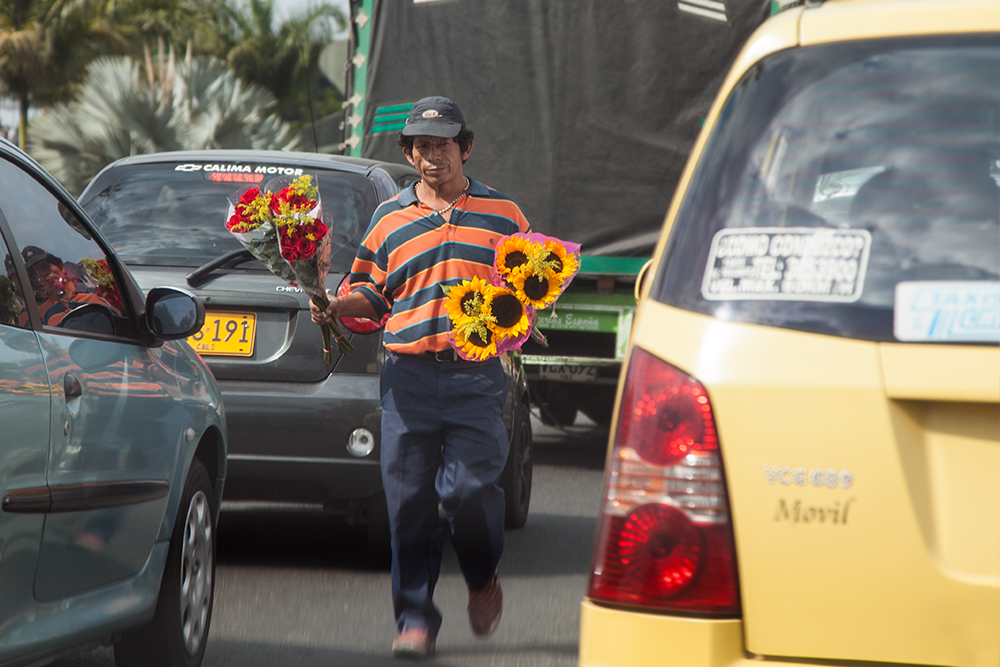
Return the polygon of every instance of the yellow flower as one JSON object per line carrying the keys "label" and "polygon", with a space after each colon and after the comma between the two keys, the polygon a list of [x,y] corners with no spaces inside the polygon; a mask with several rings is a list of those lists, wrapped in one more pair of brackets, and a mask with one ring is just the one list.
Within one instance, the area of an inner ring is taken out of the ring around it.
{"label": "yellow flower", "polygon": [[493,319],[491,327],[499,341],[509,338],[517,338],[527,331],[530,325],[526,310],[514,292],[508,289],[500,287],[492,287],[487,298],[486,311]]}
{"label": "yellow flower", "polygon": [[557,241],[549,239],[544,242],[544,256],[541,260],[552,269],[556,276],[563,280],[574,275],[579,268],[579,260],[574,254],[568,253],[565,247]]}
{"label": "yellow flower", "polygon": [[511,273],[526,265],[528,262],[533,244],[530,240],[522,237],[511,236],[503,240],[495,249],[496,266],[500,275],[505,278]]}
{"label": "yellow flower", "polygon": [[544,308],[552,303],[557,299],[561,292],[563,280],[554,274],[547,275],[548,271],[540,274],[518,271],[511,276],[513,288],[518,299],[525,305],[530,305],[538,309]]}
{"label": "yellow flower", "polygon": [[491,286],[485,281],[475,276],[471,281],[467,280],[453,287],[444,288],[447,299],[445,305],[448,313],[452,321],[456,326],[466,318],[478,317],[482,315]]}
{"label": "yellow flower", "polygon": [[484,316],[476,318],[468,318],[460,324],[454,327],[455,342],[458,347],[467,357],[477,360],[485,360],[497,354],[496,337]]}

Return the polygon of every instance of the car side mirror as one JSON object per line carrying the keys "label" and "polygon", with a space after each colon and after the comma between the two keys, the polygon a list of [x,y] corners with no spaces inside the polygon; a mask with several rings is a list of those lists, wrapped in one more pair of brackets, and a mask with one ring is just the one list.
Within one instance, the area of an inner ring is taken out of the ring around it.
{"label": "car side mirror", "polygon": [[168,287],[157,287],[148,292],[145,307],[145,323],[148,330],[158,340],[170,340],[186,338],[200,330],[204,324],[205,316],[204,307],[198,298],[186,291]]}

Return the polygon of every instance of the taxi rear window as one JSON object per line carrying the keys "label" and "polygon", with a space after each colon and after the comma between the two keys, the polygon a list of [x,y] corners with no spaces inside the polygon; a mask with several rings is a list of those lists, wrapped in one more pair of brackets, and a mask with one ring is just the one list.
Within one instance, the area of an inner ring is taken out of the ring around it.
{"label": "taxi rear window", "polygon": [[996,343],[1000,333],[1000,38],[975,36],[943,39],[878,40],[794,49],[768,57],[747,74],[726,103],[679,211],[652,293],[660,302],[722,318],[873,341]]}
{"label": "taxi rear window", "polygon": [[[121,258],[130,265],[198,267],[210,260],[242,247],[224,227],[229,198],[255,186],[265,186],[272,178],[291,177],[309,173],[317,178],[324,220],[332,229],[331,272],[348,272],[377,202],[374,186],[366,176],[351,173],[280,165],[247,163],[233,164],[160,163],[122,165],[104,173],[81,203]],[[254,260],[245,263],[241,268],[267,270]]]}

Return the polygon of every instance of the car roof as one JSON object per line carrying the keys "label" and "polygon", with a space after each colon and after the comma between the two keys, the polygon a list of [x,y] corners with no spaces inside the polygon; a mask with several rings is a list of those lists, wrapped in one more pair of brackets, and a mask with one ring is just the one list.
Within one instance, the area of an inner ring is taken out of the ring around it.
{"label": "car roof", "polygon": [[105,169],[127,165],[133,165],[178,162],[247,162],[291,164],[304,167],[335,169],[368,175],[373,169],[381,168],[395,178],[407,174],[416,174],[415,170],[406,165],[383,161],[332,154],[273,150],[231,149],[210,149],[204,150],[172,151],[129,156],[112,162]]}

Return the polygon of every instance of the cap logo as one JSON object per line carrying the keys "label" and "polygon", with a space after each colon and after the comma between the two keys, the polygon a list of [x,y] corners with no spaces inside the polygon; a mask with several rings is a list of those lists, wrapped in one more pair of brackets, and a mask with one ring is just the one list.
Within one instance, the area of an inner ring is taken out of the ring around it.
{"label": "cap logo", "polygon": [[440,117],[440,113],[434,109],[428,109],[422,113],[422,118],[435,118]]}

